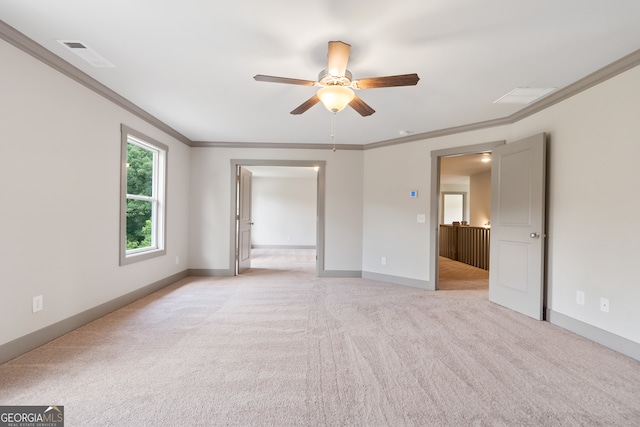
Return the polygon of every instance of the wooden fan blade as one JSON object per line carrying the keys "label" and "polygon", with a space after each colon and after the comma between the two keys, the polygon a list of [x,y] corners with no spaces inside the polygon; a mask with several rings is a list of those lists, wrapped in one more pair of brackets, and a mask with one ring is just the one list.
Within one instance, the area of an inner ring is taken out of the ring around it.
{"label": "wooden fan blade", "polygon": [[344,76],[347,69],[347,66],[350,53],[350,45],[339,41],[330,41],[328,44],[328,73],[333,76],[340,77]]}
{"label": "wooden fan blade", "polygon": [[372,115],[376,111],[362,100],[362,99],[357,96],[356,95],[349,104],[354,110],[364,117]]}
{"label": "wooden fan blade", "polygon": [[264,75],[258,75],[254,76],[255,81],[269,82],[289,84],[308,86],[312,86],[316,84],[314,81],[297,79],[281,77],[272,76]]}
{"label": "wooden fan blade", "polygon": [[376,88],[387,87],[405,86],[416,85],[420,79],[417,74],[413,73],[414,74],[407,74],[401,75],[360,79],[354,82],[358,89]]}
{"label": "wooden fan blade", "polygon": [[318,95],[314,95],[302,104],[292,111],[289,113],[293,115],[298,115],[303,113],[305,112],[319,102],[321,100],[316,96]]}

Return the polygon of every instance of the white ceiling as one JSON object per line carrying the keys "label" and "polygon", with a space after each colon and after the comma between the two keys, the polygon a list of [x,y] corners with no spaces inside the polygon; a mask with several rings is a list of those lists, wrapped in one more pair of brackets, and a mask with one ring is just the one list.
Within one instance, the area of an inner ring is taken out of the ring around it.
{"label": "white ceiling", "polygon": [[491,171],[491,162],[484,162],[483,159],[486,155],[490,160],[491,156],[488,152],[487,154],[478,153],[465,155],[442,157],[440,161],[440,184],[469,184],[469,177],[476,174]]}
{"label": "white ceiling", "polygon": [[[400,131],[418,134],[507,117],[526,106],[492,102],[518,87],[564,87],[640,48],[640,0],[395,0],[288,0],[236,0],[231,2],[192,0],[169,1],[115,0],[100,2],[81,0],[0,0],[0,16],[2,20],[193,141],[233,143],[330,143],[330,115],[320,103],[299,117],[288,113],[315,93],[315,88],[253,81],[253,75],[262,74],[313,80],[326,65],[327,41],[340,40],[352,45],[349,67],[355,79],[417,72],[421,79],[417,86],[361,90],[358,95],[377,111],[371,117],[362,117],[349,108],[337,114],[335,143],[361,145],[400,138]],[[114,64],[115,68],[93,68],[55,41],[60,40],[79,40]]]}

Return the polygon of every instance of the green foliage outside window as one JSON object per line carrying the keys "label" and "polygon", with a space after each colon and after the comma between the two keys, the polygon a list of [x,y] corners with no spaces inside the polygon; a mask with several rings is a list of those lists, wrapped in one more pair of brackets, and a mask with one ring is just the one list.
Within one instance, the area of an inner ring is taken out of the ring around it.
{"label": "green foliage outside window", "polygon": [[[153,180],[153,152],[130,143],[129,142],[127,152],[127,194],[142,196],[152,196]],[[128,199],[126,205],[127,222],[126,222],[127,250],[139,248],[148,247],[152,245],[151,237],[152,225],[152,202],[143,200],[138,200]]]}

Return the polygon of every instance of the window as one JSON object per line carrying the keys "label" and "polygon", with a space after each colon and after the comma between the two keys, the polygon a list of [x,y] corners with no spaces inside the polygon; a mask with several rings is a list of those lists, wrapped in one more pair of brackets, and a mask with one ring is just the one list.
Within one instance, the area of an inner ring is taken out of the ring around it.
{"label": "window", "polygon": [[120,266],[166,254],[165,245],[165,197],[167,157],[168,147],[134,131],[122,125],[121,186]]}
{"label": "window", "polygon": [[442,214],[443,218],[441,224],[451,224],[454,222],[461,222],[466,221],[466,193],[460,192],[443,192]]}

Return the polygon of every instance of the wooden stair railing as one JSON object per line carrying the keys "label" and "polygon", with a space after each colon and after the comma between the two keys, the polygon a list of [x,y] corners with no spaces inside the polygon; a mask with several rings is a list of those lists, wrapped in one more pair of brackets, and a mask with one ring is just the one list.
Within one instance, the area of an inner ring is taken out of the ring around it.
{"label": "wooden stair railing", "polygon": [[474,266],[488,271],[489,269],[490,228],[480,227],[442,224],[440,227],[440,239],[439,246],[440,248],[439,255]]}

